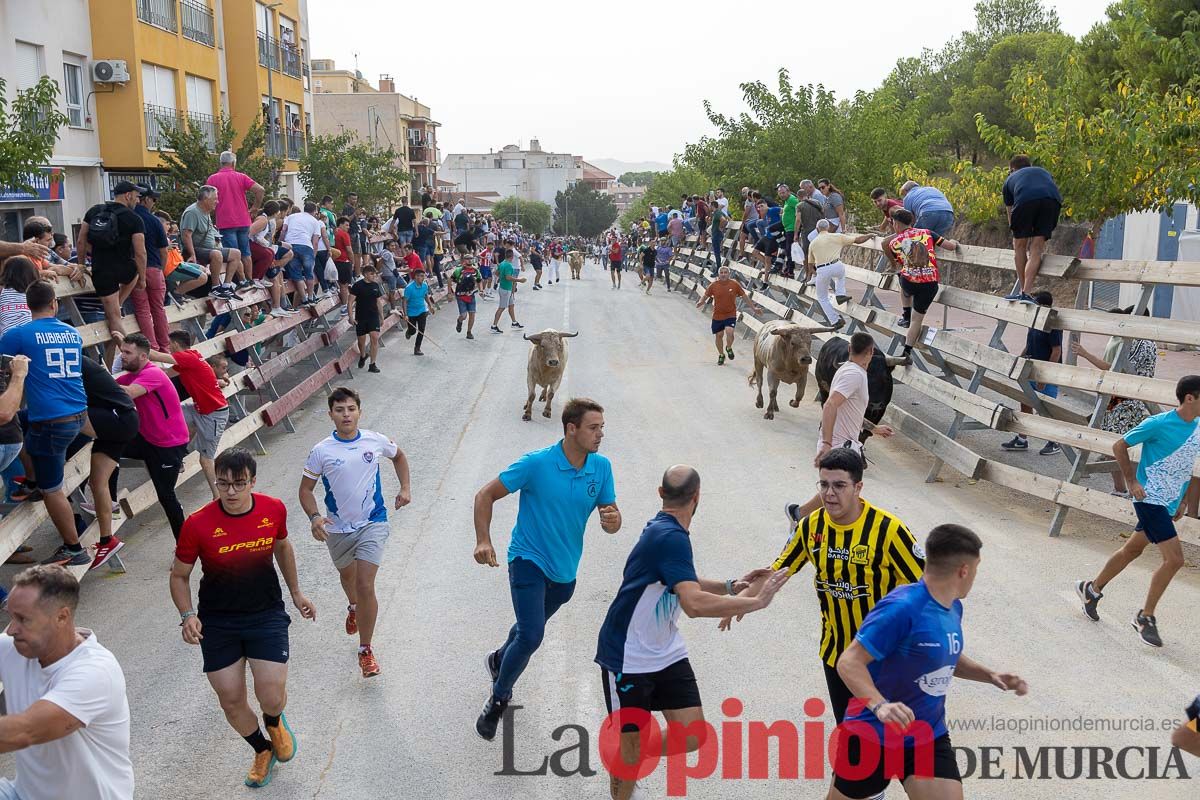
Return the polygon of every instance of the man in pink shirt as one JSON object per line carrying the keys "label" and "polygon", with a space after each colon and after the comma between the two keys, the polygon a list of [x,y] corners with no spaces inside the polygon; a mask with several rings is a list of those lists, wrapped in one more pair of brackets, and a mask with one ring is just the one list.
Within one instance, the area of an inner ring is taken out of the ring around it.
{"label": "man in pink shirt", "polygon": [[[236,156],[231,150],[220,153],[220,170],[208,177],[207,184],[218,188],[218,202],[215,214],[216,226],[221,235],[223,247],[240,249],[244,262],[249,264],[251,259],[249,231],[252,219],[258,212],[263,203],[265,192],[264,188],[247,175],[236,170]],[[245,197],[247,192],[253,192],[254,202],[247,208]]]}
{"label": "man in pink shirt", "polygon": [[[177,541],[186,517],[175,491],[190,437],[177,391],[165,372],[150,360],[150,342],[141,334],[128,334],[120,344],[123,373],[115,378],[133,400],[139,414],[139,432],[127,446],[123,457],[143,460],[160,503],[165,512]],[[117,474],[115,470],[109,484],[115,498]]]}

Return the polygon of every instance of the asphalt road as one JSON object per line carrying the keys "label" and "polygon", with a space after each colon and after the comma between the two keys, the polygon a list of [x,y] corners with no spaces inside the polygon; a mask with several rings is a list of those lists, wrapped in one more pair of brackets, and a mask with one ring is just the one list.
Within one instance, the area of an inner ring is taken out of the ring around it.
{"label": "asphalt road", "polygon": [[[319,609],[315,624],[294,617],[287,714],[299,738],[299,753],[256,798],[543,798],[608,797],[597,737],[604,711],[599,669],[593,662],[598,627],[619,584],[623,563],[642,526],[657,511],[655,487],[665,466],[686,461],[702,473],[702,501],[692,532],[700,574],[723,579],[772,561],[788,535],[781,511],[784,501],[810,496],[815,476],[810,464],[818,407],[810,401],[764,421],[745,379],[752,363],[749,340],[738,341],[736,361],[717,367],[705,317],[676,295],[640,296],[633,272],[618,293],[595,263],[587,264],[583,280],[519,294],[519,316],[531,332],[547,327],[576,330],[561,396],[589,395],[607,407],[603,452],[612,459],[625,528],[607,536],[592,517],[574,599],[550,623],[545,641],[516,688],[510,767],[528,773],[559,749],[574,748],[554,762],[564,772],[578,769],[580,732],[587,737],[586,764],[595,776],[503,775],[505,743],[478,740],[472,725],[489,691],[482,656],[501,641],[512,620],[505,570],[474,565],[471,500],[475,491],[523,452],[553,443],[561,435],[557,419],[521,422],[528,345],[513,331],[490,336],[482,319],[471,343],[454,334],[451,311],[432,318],[424,358],[415,358],[400,336],[389,335],[380,376],[359,372],[353,384],[364,396],[364,426],[392,435],[410,457],[414,503],[391,516],[392,538],[379,580],[381,615],[375,646],[384,674],[364,681],[356,668],[356,641],[341,630],[345,601],[324,547],[310,538],[295,496],[304,457],[330,427],[319,396],[295,414],[297,433],[268,432],[256,490],[284,498],[289,506],[302,586]],[[1168,767],[1169,730],[1198,688],[1195,618],[1200,582],[1190,567],[1176,579],[1158,613],[1166,648],[1151,651],[1129,627],[1158,556],[1149,554],[1108,588],[1099,625],[1085,619],[1074,602],[1073,580],[1092,575],[1119,541],[1116,529],[1076,512],[1059,540],[1045,536],[1050,506],[986,483],[970,484],[947,469],[942,483],[923,484],[927,459],[910,441],[874,443],[864,496],[898,514],[921,536],[939,522],[971,525],[986,542],[979,579],[966,604],[964,653],[1027,677],[1032,693],[1021,699],[980,684],[955,682],[947,702],[953,724],[1002,725],[1005,730],[954,730],[961,766],[975,760],[967,798],[1195,797],[1195,782],[1057,779],[1054,752],[1041,752],[1050,777],[1015,780],[1021,749],[1035,760],[1041,747],[1064,747],[1062,768],[1069,775],[1080,758],[1086,776],[1095,747],[1156,747],[1157,773]],[[182,641],[166,583],[172,543],[164,518],[153,515],[122,529],[128,574],[88,579],[78,616],[122,662],[133,716],[133,754],[140,798],[227,798],[251,793],[241,785],[252,752],[227,725],[200,669],[200,653]],[[804,701],[826,696],[817,650],[820,620],[808,573],[801,573],[770,607],[722,634],[710,620],[681,620],[710,721],[744,733],[751,721],[812,721]],[[773,746],[769,780],[713,777],[686,783],[689,798],[822,798],[829,779],[781,780]],[[515,497],[499,504],[492,534],[502,556],[517,509]],[[1146,749],[1125,754],[1126,775],[1151,769]],[[196,509],[208,493],[194,480],[184,493],[185,508]],[[737,766],[729,738],[719,763],[743,776],[751,759]],[[667,795],[663,768],[646,781],[651,797]],[[981,763],[990,760],[1005,779],[980,779]],[[721,713],[726,697],[743,702],[740,716]],[[0,758],[0,774],[13,774],[12,758]],[[1200,761],[1186,757],[1187,773],[1200,772]],[[395,477],[385,474],[385,495],[395,492]]]}

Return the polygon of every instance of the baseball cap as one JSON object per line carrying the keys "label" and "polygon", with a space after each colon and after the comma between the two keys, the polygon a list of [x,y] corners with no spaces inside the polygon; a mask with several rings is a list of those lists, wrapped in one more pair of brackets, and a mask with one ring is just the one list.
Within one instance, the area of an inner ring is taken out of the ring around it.
{"label": "baseball cap", "polygon": [[137,184],[136,189],[142,197],[149,197],[153,199],[160,198],[161,194],[148,185],[142,184]]}
{"label": "baseball cap", "polygon": [[131,192],[138,191],[138,187],[134,184],[128,181],[122,180],[113,187],[112,193],[114,197]]}

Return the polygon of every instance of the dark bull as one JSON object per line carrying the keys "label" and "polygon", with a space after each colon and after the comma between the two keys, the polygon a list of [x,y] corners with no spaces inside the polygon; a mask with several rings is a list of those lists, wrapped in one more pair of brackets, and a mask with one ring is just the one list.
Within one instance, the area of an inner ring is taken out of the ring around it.
{"label": "dark bull", "polygon": [[[869,398],[865,419],[874,425],[880,423],[891,399],[893,391],[892,367],[888,363],[888,357],[876,346],[867,371]],[[823,404],[829,394],[831,382],[838,368],[849,360],[849,341],[841,337],[833,337],[824,343],[816,359],[815,373],[818,386],[817,401]],[[860,436],[860,441],[864,441],[872,435],[865,427]]]}

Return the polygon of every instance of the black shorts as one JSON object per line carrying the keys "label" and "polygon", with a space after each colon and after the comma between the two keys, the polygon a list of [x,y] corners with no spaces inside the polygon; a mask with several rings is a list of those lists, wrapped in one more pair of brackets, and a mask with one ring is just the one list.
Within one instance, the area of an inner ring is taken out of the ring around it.
{"label": "black shorts", "polygon": [[[657,672],[636,674],[626,673],[614,673],[602,667],[602,680],[606,706],[610,714],[623,708],[637,708],[650,712],[698,707],[702,704],[697,682],[689,660],[685,658]],[[639,730],[636,725],[625,724],[621,732],[632,733]]]}
{"label": "black shorts", "polygon": [[137,267],[132,261],[126,264],[92,264],[92,280],[96,295],[100,298],[118,293],[121,286],[135,281],[137,277]]}
{"label": "black shorts", "polygon": [[1011,217],[1010,228],[1015,238],[1021,238],[1042,237],[1049,240],[1057,225],[1062,204],[1051,198],[1043,198],[1013,208]]}
{"label": "black shorts", "polygon": [[337,281],[339,284],[348,285],[353,282],[353,270],[352,263],[348,261],[338,261],[334,264],[337,270]]}
{"label": "black shorts", "polygon": [[917,313],[922,314],[926,313],[934,301],[938,292],[939,282],[929,282],[915,283],[900,275],[900,284],[903,292],[911,297],[913,310]]}
{"label": "black shorts", "polygon": [[291,620],[287,613],[280,608],[256,613],[232,616],[201,615],[202,627],[200,645],[205,673],[214,672],[233,665],[243,658],[283,663],[288,663],[289,645],[288,628]]}
{"label": "black shorts", "polygon": [[377,318],[364,319],[360,317],[356,322],[356,336],[365,336],[372,332],[379,332],[381,329],[381,321]]}
{"label": "black shorts", "polygon": [[755,244],[755,250],[763,253],[768,256],[774,256],[779,248],[779,243],[772,235],[767,235],[760,238]]}
{"label": "black shorts", "polygon": [[[905,741],[902,774],[895,774],[895,769],[889,769],[888,754],[880,750],[875,770],[863,779],[851,780],[836,774],[837,764],[835,760],[835,788],[844,795],[855,800],[873,797],[883,792],[894,777],[901,781],[917,772],[914,742],[910,739]],[[925,775],[921,776],[948,779],[961,782],[961,776],[955,758],[949,735],[945,734],[932,741],[933,753],[932,776]],[[844,729],[840,735],[839,748],[845,747],[850,765],[862,762],[862,740],[855,736],[847,736]],[[879,747],[873,741],[868,747]],[[891,758],[894,762],[898,758],[893,754]],[[868,753],[867,764],[872,759]]]}
{"label": "black shorts", "polygon": [[853,697],[853,693],[846,685],[840,676],[835,667],[831,667],[827,664],[823,664],[828,693],[832,712],[836,722],[839,726],[843,722],[848,705]]}
{"label": "black shorts", "polygon": [[796,231],[784,231],[783,237],[784,255],[785,260],[788,264],[792,263],[791,254],[791,245],[795,239]]}
{"label": "black shorts", "polygon": [[136,410],[132,409],[118,413],[110,409],[95,407],[88,407],[89,419],[96,434],[96,438],[93,442],[93,453],[101,453],[118,462],[122,456],[128,444],[137,436],[139,428],[139,419]]}

